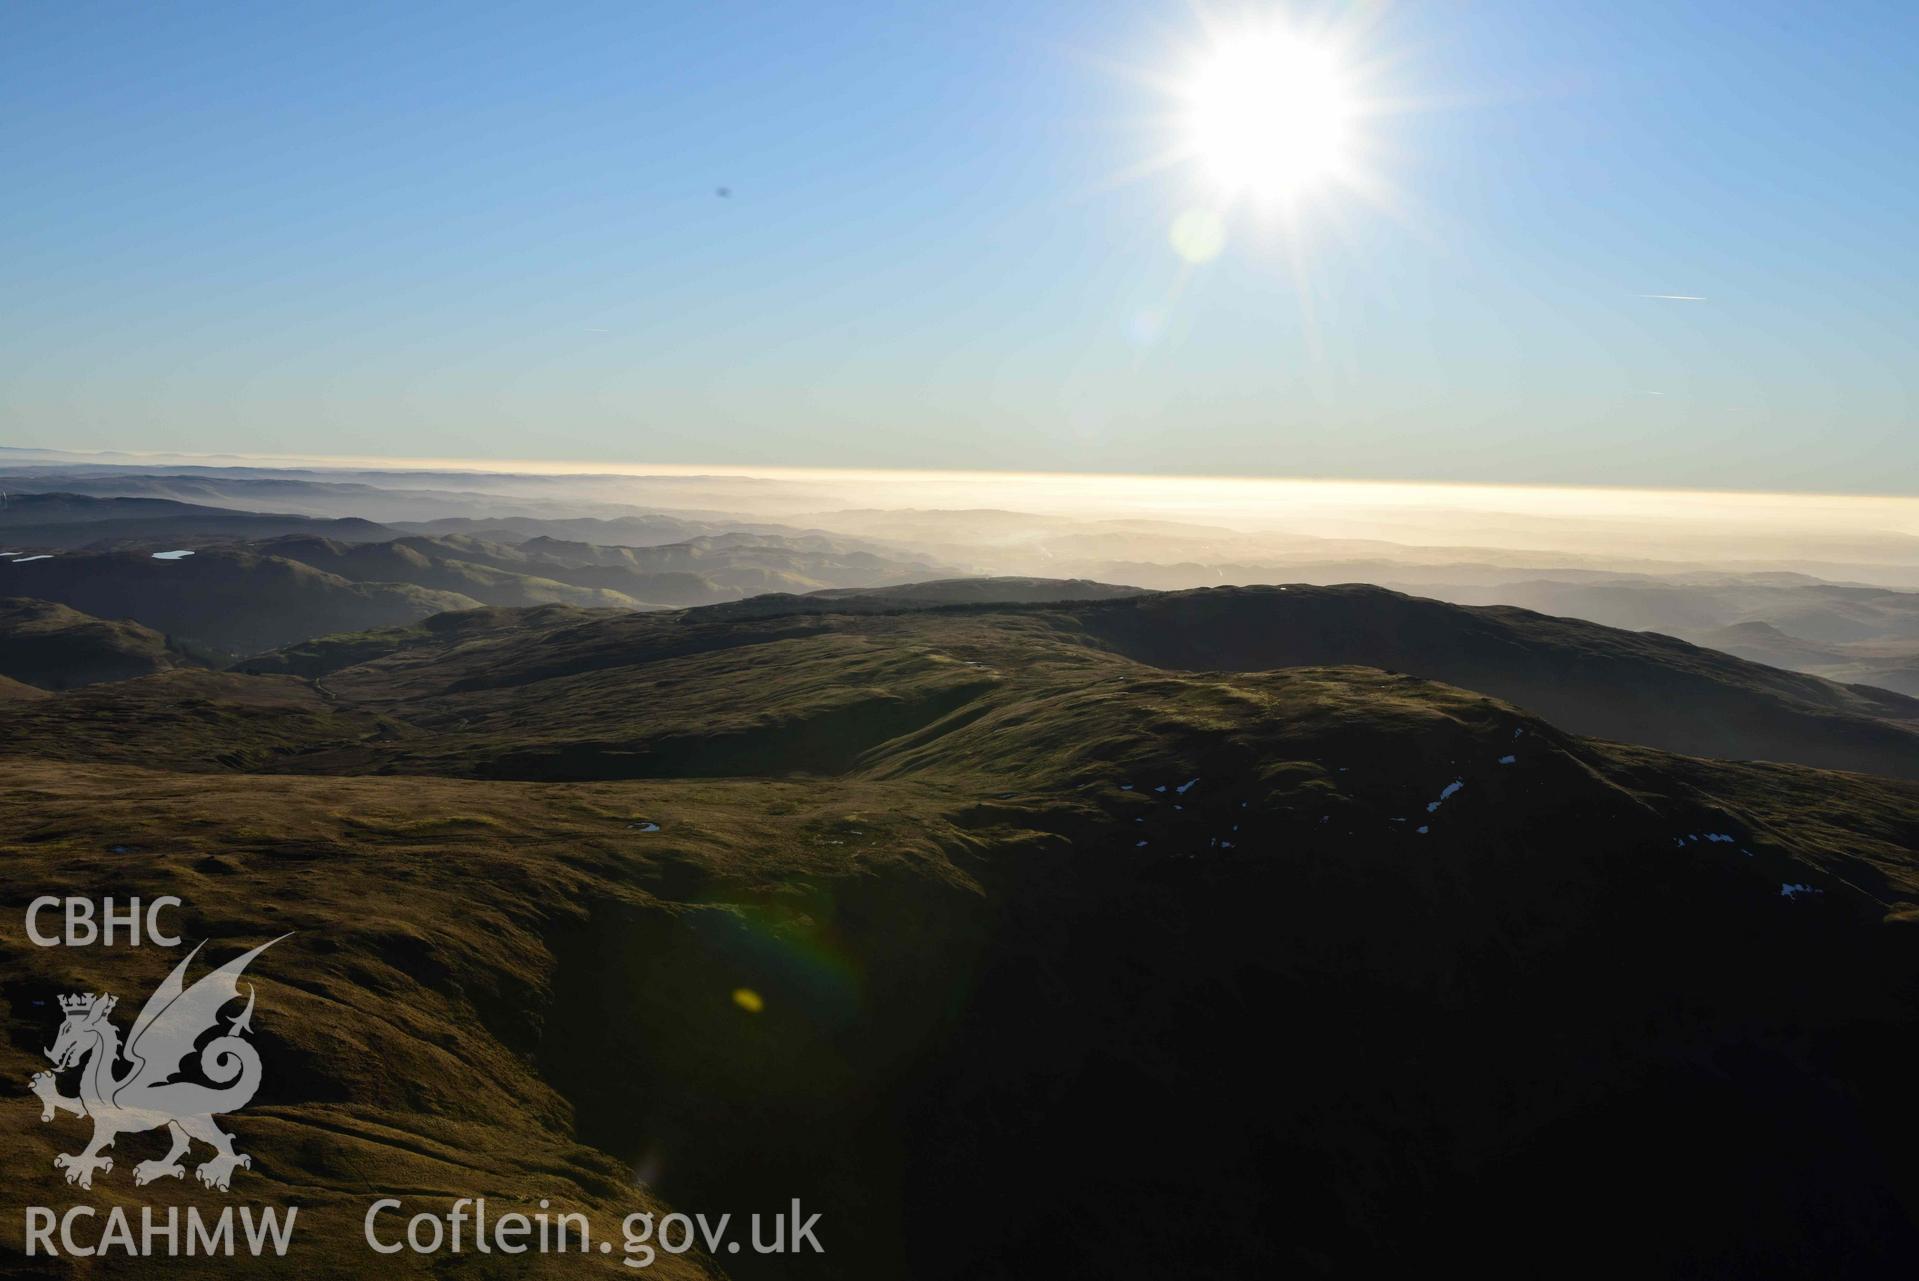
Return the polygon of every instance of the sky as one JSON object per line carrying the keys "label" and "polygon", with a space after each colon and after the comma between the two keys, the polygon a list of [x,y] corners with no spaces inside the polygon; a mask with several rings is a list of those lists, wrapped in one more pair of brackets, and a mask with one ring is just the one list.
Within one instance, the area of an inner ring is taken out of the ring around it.
{"label": "sky", "polygon": [[[1908,494],[1919,492],[1919,99],[1909,81],[1919,8],[1908,4],[1466,2],[1226,8],[1170,0],[848,4],[647,3],[101,4],[12,4],[0,23],[0,444],[18,447],[703,464],[1359,478]],[[1288,217],[1247,198],[1229,200],[1181,145],[1180,94],[1212,46],[1262,24],[1335,33],[1359,101],[1352,179],[1309,193]],[[1193,218],[1219,233],[1194,255]]]}

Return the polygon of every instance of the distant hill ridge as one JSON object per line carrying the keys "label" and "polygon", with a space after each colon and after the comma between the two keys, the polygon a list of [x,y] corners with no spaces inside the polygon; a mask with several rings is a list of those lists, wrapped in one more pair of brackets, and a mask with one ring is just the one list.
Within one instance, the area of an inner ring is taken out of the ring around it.
{"label": "distant hill ridge", "polygon": [[242,511],[155,498],[131,497],[95,497],[66,493],[10,494],[0,508],[0,538],[38,548],[75,548],[124,540],[161,539],[179,541],[258,539],[299,533],[320,535],[350,543],[396,538],[398,531],[357,517],[327,518]]}
{"label": "distant hill ridge", "polygon": [[465,595],[399,583],[357,583],[288,559],[216,546],[179,559],[161,560],[148,551],[60,553],[41,560],[0,563],[0,592],[63,604],[101,618],[130,618],[179,640],[235,656],[276,648],[325,632],[409,623],[442,611],[470,609],[480,603]]}
{"label": "distant hill ridge", "polygon": [[53,602],[20,598],[0,598],[0,676],[46,690],[61,690],[98,682],[122,680],[192,664],[193,660],[172,646],[162,634],[134,622],[103,620]]}
{"label": "distant hill ridge", "polygon": [[[1703,756],[1777,761],[1919,779],[1919,700],[1764,667],[1671,639],[1512,610],[1463,608],[1373,588],[1273,587],[1032,603],[918,602],[881,591],[840,600],[787,597],[660,613],[494,609],[314,641],[248,661],[246,670],[325,680],[334,711],[376,709],[413,729],[351,747],[356,759],[383,759],[392,771],[545,779],[837,773],[864,769],[927,768],[1031,696],[1048,703],[1196,673],[1371,669],[1412,688],[1427,680],[1501,699],[1573,732]],[[316,761],[349,741],[328,739]]]}

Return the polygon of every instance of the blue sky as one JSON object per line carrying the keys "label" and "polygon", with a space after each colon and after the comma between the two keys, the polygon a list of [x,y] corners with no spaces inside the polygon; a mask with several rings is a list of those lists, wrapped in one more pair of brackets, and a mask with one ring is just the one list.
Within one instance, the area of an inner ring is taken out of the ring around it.
{"label": "blue sky", "polygon": [[1325,192],[1292,235],[1243,206],[1225,211],[1226,249],[1197,268],[1173,253],[1167,229],[1183,211],[1214,200],[1194,165],[1137,173],[1166,144],[1168,99],[1149,77],[1180,75],[1202,33],[1185,3],[651,4],[19,4],[0,17],[0,293],[0,444],[66,448],[1357,477],[1912,492],[1918,489],[1919,100],[1909,80],[1919,9],[1897,4],[1447,2],[1390,5],[1356,48],[1370,93],[1398,107],[1366,123],[1368,165],[1390,198]]}

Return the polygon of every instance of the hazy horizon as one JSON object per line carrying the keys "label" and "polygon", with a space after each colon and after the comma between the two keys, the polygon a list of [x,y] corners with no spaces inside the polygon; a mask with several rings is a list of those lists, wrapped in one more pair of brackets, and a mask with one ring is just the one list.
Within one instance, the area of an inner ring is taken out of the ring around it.
{"label": "hazy horizon", "polygon": [[[813,528],[910,544],[976,572],[1053,574],[1053,540],[1072,531],[1074,565],[1201,562],[1279,578],[1287,565],[1374,560],[1405,566],[1474,561],[1620,572],[1783,571],[1908,588],[1919,585],[1913,564],[1919,541],[1919,498],[1610,487],[1110,474],[606,464],[264,455],[83,454],[22,451],[23,478],[60,475],[60,468],[280,473],[331,484],[365,481],[402,491],[469,491],[482,508],[492,494],[499,514],[522,501],[577,515],[659,511]],[[351,512],[351,500],[330,500],[315,511]],[[1003,525],[994,516],[1030,518]]]}
{"label": "hazy horizon", "polygon": [[266,469],[366,470],[470,472],[477,475],[743,477],[837,477],[841,478],[964,477],[995,481],[1011,477],[1187,482],[1428,488],[1446,490],[1650,493],[1810,500],[1919,501],[1919,488],[1823,490],[1785,486],[1771,489],[1670,483],[1621,484],[1593,481],[1450,480],[1400,476],[1348,476],[1325,474],[1245,473],[1167,470],[1142,472],[1073,469],[962,467],[870,467],[710,461],[647,461],[564,457],[460,455],[334,454],[320,452],[192,451],[113,449],[88,450],[0,443],[0,455],[39,455],[18,459],[24,465],[216,468],[251,466]]}

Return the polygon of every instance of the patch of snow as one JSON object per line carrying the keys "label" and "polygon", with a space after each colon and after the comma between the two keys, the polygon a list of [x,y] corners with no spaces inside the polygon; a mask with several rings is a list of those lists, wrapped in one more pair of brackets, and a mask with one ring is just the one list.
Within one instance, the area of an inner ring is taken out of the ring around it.
{"label": "patch of snow", "polygon": [[1416,829],[1417,834],[1423,835],[1430,833],[1430,827],[1423,825]]}
{"label": "patch of snow", "polygon": [[1176,788],[1178,794],[1183,795],[1193,787],[1200,779],[1196,776],[1184,784],[1180,785]]}
{"label": "patch of snow", "polygon": [[1143,839],[1136,843],[1136,848],[1142,848],[1148,846],[1148,841]]}
{"label": "patch of snow", "polygon": [[1800,883],[1782,883],[1781,890],[1781,896],[1790,899],[1808,895],[1818,895],[1824,892],[1808,884]]}
{"label": "patch of snow", "polygon": [[153,559],[168,561],[177,561],[194,555],[193,550],[178,549],[151,554]]}
{"label": "patch of snow", "polygon": [[1125,791],[1129,791],[1133,790],[1134,786],[1132,783],[1121,784],[1120,790]]}
{"label": "patch of snow", "polygon": [[1508,754],[1498,759],[1498,764],[1503,765],[1510,765],[1516,763],[1516,756],[1512,754]]}
{"label": "patch of snow", "polygon": [[1168,790],[1166,785],[1159,785],[1153,790],[1157,793],[1164,793]]}
{"label": "patch of snow", "polygon": [[1428,803],[1427,810],[1429,814],[1437,811],[1440,806],[1462,789],[1464,785],[1463,780],[1455,780],[1454,782],[1446,786],[1435,801]]}
{"label": "patch of snow", "polygon": [[1735,838],[1731,835],[1714,833],[1710,833],[1705,836],[1707,841],[1715,843],[1734,843]]}
{"label": "patch of snow", "polygon": [[40,554],[29,556],[22,556],[12,560],[10,563],[17,564],[21,564],[53,558],[53,554]]}
{"label": "patch of snow", "polygon": [[657,832],[661,830],[659,824],[649,821],[643,821],[635,823],[628,824],[629,828],[648,833]]}
{"label": "patch of snow", "polygon": [[1231,841],[1222,840],[1220,843],[1220,848],[1225,849],[1230,849],[1234,847]]}

